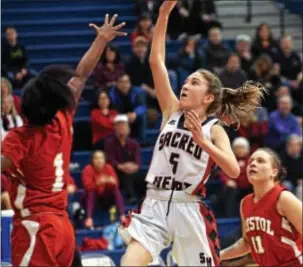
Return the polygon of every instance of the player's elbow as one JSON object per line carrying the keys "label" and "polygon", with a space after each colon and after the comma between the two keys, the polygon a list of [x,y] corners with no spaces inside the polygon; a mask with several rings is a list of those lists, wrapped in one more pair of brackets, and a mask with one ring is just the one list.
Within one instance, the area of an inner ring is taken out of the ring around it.
{"label": "player's elbow", "polygon": [[154,67],[155,67],[161,62],[160,58],[156,55],[154,54],[156,53],[151,53],[149,59],[149,64],[151,68]]}
{"label": "player's elbow", "polygon": [[240,168],[238,164],[233,164],[235,165],[231,165],[230,168],[228,175],[231,178],[236,179],[240,174]]}

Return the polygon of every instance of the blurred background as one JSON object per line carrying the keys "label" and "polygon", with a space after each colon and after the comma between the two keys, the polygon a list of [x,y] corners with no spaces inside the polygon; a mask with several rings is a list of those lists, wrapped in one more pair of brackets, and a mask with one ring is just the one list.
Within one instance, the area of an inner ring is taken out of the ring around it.
{"label": "blurred background", "polygon": [[[74,137],[68,189],[69,193],[69,214],[75,228],[78,251],[86,265],[119,265],[120,258],[125,248],[117,233],[119,222],[125,220],[125,214],[136,206],[145,193],[144,179],[152,156],[153,146],[159,133],[161,117],[156,99],[148,60],[153,28],[161,1],[151,0],[64,0],[2,0],[1,21],[1,141],[10,129],[23,125],[24,121],[20,106],[23,85],[49,63],[76,66],[94,38],[94,32],[88,26],[89,22],[102,25],[105,13],[119,14],[118,22],[126,21],[128,36],[118,38],[106,48],[85,89],[76,113],[73,131]],[[303,110],[302,61],[302,41],[303,7],[301,0],[240,0],[236,1],[214,0],[181,0],[170,16],[167,38],[167,63],[171,85],[178,96],[185,78],[199,68],[209,69],[217,74],[225,87],[237,88],[247,80],[260,81],[268,90],[261,108],[249,116],[249,121],[238,129],[226,128],[241,169],[240,177],[234,182],[217,168],[207,183],[207,202],[217,215],[222,247],[226,247],[241,236],[239,213],[239,201],[252,190],[245,173],[248,156],[259,147],[266,146],[278,152],[289,175],[283,183],[301,199],[303,179],[302,160],[302,114]],[[10,262],[10,245],[9,238],[11,215],[8,196],[9,182],[5,174],[1,174],[2,232],[1,261]],[[168,248],[156,264],[162,266],[174,264]],[[128,169],[118,167],[125,162],[129,163]]]}

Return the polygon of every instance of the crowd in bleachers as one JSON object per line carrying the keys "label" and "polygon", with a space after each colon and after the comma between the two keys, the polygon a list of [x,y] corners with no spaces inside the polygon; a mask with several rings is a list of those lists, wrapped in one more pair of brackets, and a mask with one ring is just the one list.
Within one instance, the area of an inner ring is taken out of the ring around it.
{"label": "crowd in bleachers", "polygon": [[[206,68],[217,74],[225,87],[236,88],[250,79],[260,82],[269,90],[264,99],[262,107],[253,114],[248,114],[248,121],[237,130],[228,129],[234,152],[241,168],[240,178],[234,181],[218,170],[213,175],[212,179],[218,180],[221,185],[209,195],[218,216],[227,217],[238,216],[240,199],[252,189],[247,180],[245,169],[249,155],[259,147],[264,146],[270,147],[279,153],[288,172],[285,185],[302,197],[303,174],[302,165],[302,134],[303,92],[302,63],[298,54],[292,50],[292,36],[286,35],[278,40],[271,32],[270,27],[264,23],[257,27],[255,36],[249,36],[240,32],[231,43],[224,40],[224,26],[219,21],[213,1],[179,1],[171,17],[168,32],[168,42],[181,42],[180,49],[168,57],[169,74],[173,89],[177,96],[187,75],[200,68]],[[147,144],[145,133],[146,128],[157,128],[161,119],[148,60],[150,44],[153,32],[153,24],[157,16],[159,1],[145,0],[138,0],[136,10],[138,17],[138,24],[130,36],[131,54],[126,58],[121,57],[118,46],[109,45],[106,49],[91,77],[91,85],[94,89],[95,97],[90,100],[91,108],[91,136],[87,136],[86,129],[74,127],[76,137],[82,139],[89,139],[90,146],[84,150],[93,150],[90,163],[82,169],[81,178],[84,192],[79,201],[82,208],[85,212],[83,223],[86,228],[94,227],[93,215],[95,208],[112,211],[111,206],[115,206],[122,221],[126,210],[125,205],[134,205],[143,196],[145,191],[144,174],[140,170],[142,166],[140,149]],[[18,42],[17,28],[10,26],[5,29],[5,38],[2,42],[1,117],[1,137],[2,141],[9,129],[21,126],[25,121],[22,115],[19,93],[14,95],[36,73],[28,67],[27,49]],[[72,219],[75,213],[75,195],[79,189],[73,179],[73,171],[68,186],[70,204],[69,211]],[[2,174],[1,198],[3,203],[2,208],[10,207],[5,193],[8,189],[6,176]]]}

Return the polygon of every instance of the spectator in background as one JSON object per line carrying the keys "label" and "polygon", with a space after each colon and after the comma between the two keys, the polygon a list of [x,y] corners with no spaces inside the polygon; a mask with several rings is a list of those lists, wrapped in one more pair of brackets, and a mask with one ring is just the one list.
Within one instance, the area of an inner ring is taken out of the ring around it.
{"label": "spectator in background", "polygon": [[291,113],[292,107],[292,98],[286,95],[279,98],[278,101],[278,109],[270,114],[269,119],[268,134],[266,138],[266,145],[280,153],[281,150],[285,146],[285,142],[290,135],[294,134],[301,135],[301,131],[300,126],[294,114]]}
{"label": "spectator in background", "polygon": [[265,94],[264,97],[263,106],[270,112],[276,109],[276,99],[275,95],[277,90],[280,86],[281,85],[281,81],[279,75],[280,74],[279,67],[278,65],[274,65],[272,59],[267,55],[262,55],[256,60],[254,65],[253,66],[251,76],[250,74],[251,79],[261,83],[262,84],[267,88],[269,94]]}
{"label": "spectator in background", "polygon": [[136,13],[137,17],[141,17],[144,14],[148,14],[155,22],[155,20],[157,16],[160,4],[160,1],[156,0],[137,0],[136,3]]}
{"label": "spectator in background", "polygon": [[[232,144],[232,148],[237,160],[240,167],[240,174],[237,179],[233,179],[229,177],[222,171],[220,173],[220,177],[222,181],[225,186],[223,194],[223,200],[225,212],[226,217],[239,217],[239,208],[241,199],[246,195],[252,192],[252,187],[248,180],[246,172],[246,167],[247,167],[250,154],[250,145],[247,139],[242,137],[237,137]],[[228,199],[228,201],[225,200]]]}
{"label": "spectator in background", "polygon": [[130,129],[128,121],[128,117],[125,115],[117,115],[114,121],[115,125],[115,134],[106,138],[105,141],[105,151],[108,160],[112,165],[115,169],[118,175],[122,189],[126,192],[128,204],[134,204],[137,200],[135,192],[140,193],[140,186],[142,186],[142,182],[139,183],[138,173],[141,162],[140,147],[139,143],[135,140],[130,138]]}
{"label": "spectator in background", "polygon": [[14,103],[17,113],[21,114],[21,99],[19,96],[15,95],[13,95],[13,90],[11,82],[6,78],[5,77],[1,77],[1,98],[4,99],[9,96],[12,96],[14,101]]}
{"label": "spectator in background", "polygon": [[155,122],[159,115],[159,107],[154,88],[153,80],[148,60],[148,48],[149,44],[145,38],[139,36],[135,40],[132,47],[133,52],[132,56],[129,60],[126,65],[126,73],[130,76],[131,82],[134,86],[138,86],[144,90],[146,97],[146,102],[148,109],[147,115],[148,121],[151,125]]}
{"label": "spectator in background", "polygon": [[280,72],[282,77],[285,78],[289,85],[295,88],[299,87],[298,86],[297,79],[298,75],[302,70],[302,66],[300,57],[297,53],[293,51],[293,47],[292,38],[289,34],[280,39],[280,51],[278,59],[280,66],[281,71]]}
{"label": "spectator in background", "polygon": [[206,60],[207,68],[212,71],[218,74],[222,71],[228,59],[230,53],[230,49],[222,43],[222,33],[220,28],[214,27],[216,28],[211,28],[208,33],[208,42],[204,48]]}
{"label": "spectator in background", "polygon": [[268,114],[266,109],[262,107],[257,109],[256,110],[253,114],[248,114],[247,118],[249,118],[247,122],[241,124],[238,130],[238,136],[246,138],[249,141],[251,150],[251,154],[256,150],[264,145],[264,140],[267,135],[268,131]]}
{"label": "spectator in background", "polygon": [[91,228],[94,226],[93,217],[94,209],[97,207],[109,210],[111,206],[115,203],[120,213],[120,218],[123,222],[125,212],[123,199],[121,193],[119,189],[119,182],[116,173],[111,165],[106,162],[105,156],[103,152],[99,150],[94,152],[93,151],[91,164],[85,166],[82,172],[82,181],[84,188],[85,193],[86,211],[86,216],[85,225],[87,228]]}
{"label": "spectator in background", "polygon": [[34,76],[29,72],[28,67],[28,60],[26,50],[24,46],[18,42],[18,34],[14,26],[8,26],[5,30],[5,40],[2,44],[2,65],[8,74],[8,76],[11,80],[15,88],[22,88],[25,83]]}
{"label": "spectator in background", "polygon": [[236,52],[240,58],[241,62],[241,68],[249,75],[251,72],[251,68],[253,64],[252,55],[250,50],[251,42],[251,37],[245,34],[241,34],[236,37],[236,49],[235,47]]}
{"label": "spectator in background", "polygon": [[264,23],[261,23],[256,29],[255,38],[252,45],[251,50],[254,60],[255,60],[261,56],[261,55],[266,54],[275,62],[277,62],[277,59],[279,51],[279,47],[277,42],[274,38],[271,30],[268,24]]}
{"label": "spectator in background", "polygon": [[95,69],[93,73],[94,85],[96,88],[104,90],[108,88],[108,87],[112,85],[116,85],[117,80],[120,75],[124,72],[124,67],[122,63],[121,65],[120,54],[118,48],[112,45],[108,45],[105,51],[101,57],[101,61],[100,62]]}
{"label": "spectator in background", "polygon": [[10,201],[9,193],[9,189],[10,183],[9,185],[9,180],[5,175],[1,173],[1,210],[13,209],[12,208]]}
{"label": "spectator in background", "polygon": [[286,179],[290,184],[289,189],[293,191],[296,191],[297,186],[302,185],[303,180],[302,149],[302,136],[301,136],[294,134],[289,136],[287,140],[285,149],[280,153],[280,157],[283,164],[287,171],[287,175]]}
{"label": "spectator in background", "polygon": [[221,73],[220,72],[219,77],[224,87],[233,88],[235,89],[238,88],[243,85],[243,84],[248,78],[247,79],[247,74],[241,69],[240,60],[239,56],[235,53],[231,53],[229,56],[227,63],[225,67]]}
{"label": "spectator in background", "polygon": [[118,79],[117,86],[112,87],[109,92],[109,95],[114,108],[121,114],[126,114],[128,118],[128,121],[131,125],[132,132],[132,136],[141,139],[143,138],[144,128],[144,119],[146,108],[144,101],[144,96],[141,89],[137,87],[133,87],[130,81],[130,77],[126,74],[122,74]]}
{"label": "spectator in background", "polygon": [[1,99],[1,123],[2,131],[3,135],[1,136],[2,140],[4,139],[6,135],[9,130],[17,127],[21,127],[23,125],[23,121],[20,115],[18,114],[14,104],[14,100],[12,96],[10,95],[6,97]]}
{"label": "spectator in background", "polygon": [[104,149],[104,141],[105,137],[113,133],[114,131],[114,122],[113,124],[114,119],[118,113],[115,109],[110,109],[110,99],[107,92],[100,90],[97,95],[98,108],[96,108],[91,111],[92,131],[92,141],[93,149]]}
{"label": "spectator in background", "polygon": [[186,38],[183,43],[182,47],[178,54],[177,59],[177,66],[184,71],[187,72],[188,75],[193,72],[200,68],[206,67],[205,66],[204,58],[198,53],[197,44],[197,40],[193,38]]}
{"label": "spectator in background", "polygon": [[131,42],[134,43],[135,39],[139,36],[141,36],[147,40],[149,42],[151,41],[153,33],[153,25],[151,17],[147,14],[142,14],[138,21],[137,25],[131,36]]}

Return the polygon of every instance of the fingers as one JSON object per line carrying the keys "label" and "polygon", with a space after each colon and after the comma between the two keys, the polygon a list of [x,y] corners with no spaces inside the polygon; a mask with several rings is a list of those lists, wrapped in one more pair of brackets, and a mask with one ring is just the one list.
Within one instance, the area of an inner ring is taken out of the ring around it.
{"label": "fingers", "polygon": [[105,17],[104,23],[106,26],[109,22],[109,14],[106,14]]}
{"label": "fingers", "polygon": [[116,32],[116,36],[127,36],[127,33],[125,32]]}
{"label": "fingers", "polygon": [[113,26],[118,16],[118,14],[115,14],[111,19],[109,24],[112,26]]}
{"label": "fingers", "polygon": [[98,28],[95,24],[91,23],[90,22],[89,27],[94,29],[96,32],[98,29]]}
{"label": "fingers", "polygon": [[123,22],[114,27],[115,30],[118,31],[124,26],[125,26],[125,24],[127,23]]}
{"label": "fingers", "polygon": [[187,114],[187,119],[189,123],[192,127],[194,129],[200,129],[201,127],[200,122],[198,116],[197,116],[192,112],[190,110]]}

